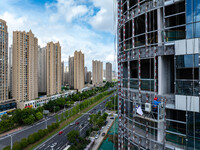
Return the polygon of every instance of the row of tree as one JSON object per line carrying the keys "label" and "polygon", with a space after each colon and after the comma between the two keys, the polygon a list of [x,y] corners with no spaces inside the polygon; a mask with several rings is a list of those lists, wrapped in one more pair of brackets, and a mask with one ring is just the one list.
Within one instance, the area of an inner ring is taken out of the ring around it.
{"label": "row of tree", "polygon": [[9,115],[5,114],[1,117],[0,128],[0,132],[3,132],[13,128],[17,126],[24,125],[29,125],[34,123],[34,122],[43,118],[43,108],[41,107],[37,108],[39,109],[28,108],[21,110],[22,109],[17,109],[13,112],[12,116],[7,116]]}
{"label": "row of tree", "polygon": [[[49,125],[47,129],[42,129],[44,130],[40,129],[39,131],[28,136],[28,138],[24,138],[20,140],[22,141],[18,142],[18,141],[13,144],[12,150],[22,150],[26,148],[29,144],[32,144],[38,141],[49,133],[51,133],[51,132],[59,127],[59,123],[52,123],[52,125]],[[4,147],[3,150],[11,150],[11,146],[6,146],[8,147]]]}
{"label": "row of tree", "polygon": [[109,100],[106,104],[106,108],[110,110],[118,110],[118,95],[114,96],[113,96],[110,101]]}
{"label": "row of tree", "polygon": [[109,114],[105,113],[102,115],[101,114],[100,110],[97,114],[91,114],[90,117],[90,121],[88,121],[92,124],[93,128],[97,128],[96,127],[100,128],[104,125],[108,115]]}

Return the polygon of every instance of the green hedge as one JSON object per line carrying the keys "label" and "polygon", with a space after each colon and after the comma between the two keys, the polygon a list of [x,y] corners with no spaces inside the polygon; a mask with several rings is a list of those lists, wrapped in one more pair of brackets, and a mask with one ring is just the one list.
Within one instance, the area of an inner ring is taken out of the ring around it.
{"label": "green hedge", "polygon": [[[32,144],[38,141],[46,135],[59,127],[59,123],[53,123],[47,127],[49,128],[47,129],[40,129],[39,131],[28,136],[28,138],[23,138],[20,142],[18,141],[13,144],[13,146],[12,150],[22,150],[26,148],[29,144]],[[2,149],[4,150],[11,150],[10,146],[7,146]]]}

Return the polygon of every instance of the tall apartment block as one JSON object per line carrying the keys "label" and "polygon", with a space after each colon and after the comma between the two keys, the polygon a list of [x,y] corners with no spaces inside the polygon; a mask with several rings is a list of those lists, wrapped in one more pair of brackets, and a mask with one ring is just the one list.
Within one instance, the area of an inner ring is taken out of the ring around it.
{"label": "tall apartment block", "polygon": [[87,81],[87,67],[85,67],[85,73],[84,71],[85,79],[84,79],[86,83]]}
{"label": "tall apartment block", "polygon": [[89,83],[90,85],[91,81],[91,76],[92,74],[90,70],[88,73],[87,71],[87,83]]}
{"label": "tall apartment block", "polygon": [[118,28],[117,32],[118,40],[118,75],[119,103],[118,111],[119,119],[118,142],[118,149],[162,150],[187,149],[189,150],[200,149],[200,101],[199,97],[200,91],[200,40],[200,1],[192,0],[118,0]]}
{"label": "tall apartment block", "polygon": [[92,63],[92,81],[93,85],[97,85],[103,83],[103,62],[95,60],[93,60]]}
{"label": "tall apartment block", "polygon": [[74,88],[74,57],[69,57],[68,66],[69,64],[69,84],[71,88]]}
{"label": "tall apartment block", "polygon": [[64,71],[65,70],[64,65],[64,61],[62,61],[61,64],[61,85],[64,85],[65,76]]}
{"label": "tall apartment block", "polygon": [[84,78],[85,74],[84,61],[84,55],[81,51],[77,52],[79,51],[75,51],[74,54],[74,89],[76,89],[80,91],[83,87],[84,89],[85,83],[85,76]]}
{"label": "tall apartment block", "polygon": [[5,21],[1,19],[0,20],[0,101],[7,100],[8,98],[8,33],[7,28],[6,21]]}
{"label": "tall apartment block", "polygon": [[48,44],[47,42],[46,57],[46,61],[47,77],[46,76],[47,82],[47,95],[53,95],[61,92],[61,48],[59,42],[56,43],[50,42]]}
{"label": "tall apartment block", "polygon": [[12,96],[12,55],[13,47],[12,44],[9,48],[9,60],[8,58],[9,62],[8,60],[9,64],[9,67],[8,70],[9,68],[8,73],[8,84],[9,88],[8,89],[10,93],[11,98]]}
{"label": "tall apartment block", "polygon": [[66,66],[64,71],[65,79],[64,83],[67,84],[69,84],[69,68],[70,67]]}
{"label": "tall apartment block", "polygon": [[108,82],[112,82],[112,64],[108,62],[107,64],[106,62],[106,81]]}
{"label": "tall apartment block", "polygon": [[12,76],[13,80],[13,87],[12,85],[13,93],[13,98],[14,98],[18,101],[25,100],[29,100],[34,99],[38,97],[38,46],[38,40],[30,30],[29,32],[21,31],[14,31],[13,34],[13,56],[12,60],[13,64],[13,72]]}
{"label": "tall apartment block", "polygon": [[38,50],[38,92],[42,93],[46,93],[47,91],[47,70],[46,66],[47,68],[46,59],[46,49],[47,49],[46,47],[42,48],[39,45]]}

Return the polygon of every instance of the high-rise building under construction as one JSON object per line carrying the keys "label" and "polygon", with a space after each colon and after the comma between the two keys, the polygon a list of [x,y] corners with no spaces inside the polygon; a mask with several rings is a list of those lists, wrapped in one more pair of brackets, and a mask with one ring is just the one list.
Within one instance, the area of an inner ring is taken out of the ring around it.
{"label": "high-rise building under construction", "polygon": [[118,112],[119,118],[118,141],[118,149],[141,149],[160,150],[167,149],[171,150],[178,149],[186,149],[191,150],[196,149],[200,149],[200,102],[199,98],[200,90],[200,76],[199,72],[200,62],[199,64],[200,56],[200,1],[194,0],[118,0],[118,25],[117,29],[118,43],[118,72],[119,103]]}

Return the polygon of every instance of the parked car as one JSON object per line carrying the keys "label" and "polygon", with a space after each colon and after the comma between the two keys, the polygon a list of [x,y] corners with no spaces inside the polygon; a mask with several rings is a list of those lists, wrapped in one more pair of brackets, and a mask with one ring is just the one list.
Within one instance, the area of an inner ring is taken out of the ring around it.
{"label": "parked car", "polygon": [[78,122],[74,123],[77,125],[80,123]]}
{"label": "parked car", "polygon": [[70,123],[70,126],[74,125],[74,123]]}
{"label": "parked car", "polygon": [[64,131],[59,131],[58,135],[59,134],[60,136],[63,132]]}
{"label": "parked car", "polygon": [[105,136],[105,132],[104,133],[103,131],[102,136]]}
{"label": "parked car", "polygon": [[98,133],[95,137],[95,139],[98,139]]}
{"label": "parked car", "polygon": [[109,118],[112,119],[114,119],[114,117]]}

